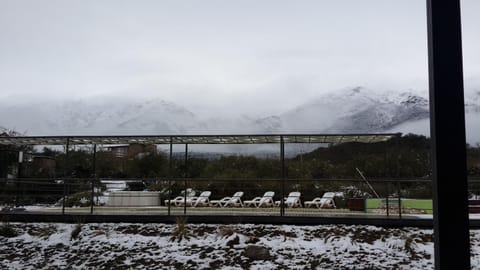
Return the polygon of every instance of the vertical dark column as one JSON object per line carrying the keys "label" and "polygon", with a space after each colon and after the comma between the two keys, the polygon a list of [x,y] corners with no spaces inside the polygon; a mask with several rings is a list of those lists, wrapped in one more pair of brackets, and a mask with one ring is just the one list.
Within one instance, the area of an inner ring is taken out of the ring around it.
{"label": "vertical dark column", "polygon": [[185,188],[184,195],[184,215],[186,215],[187,194],[187,181],[188,163],[188,144],[185,144],[185,151],[184,168],[184,190]]}
{"label": "vertical dark column", "polygon": [[169,156],[169,160],[168,179],[168,216],[172,215],[171,214],[171,179],[173,174],[172,171],[173,145],[173,139],[174,138],[170,137],[170,143]]}
{"label": "vertical dark column", "polygon": [[22,198],[22,193],[24,193],[20,191],[22,188],[22,191],[24,186],[21,182],[21,178],[23,173],[23,159],[24,154],[23,151],[19,151],[18,154],[18,161],[17,176],[15,182],[16,189],[14,194],[15,194],[14,206],[18,208],[21,204]]}
{"label": "vertical dark column", "polygon": [[281,191],[280,210],[280,216],[284,216],[285,214],[285,207],[284,203],[285,199],[285,158],[284,139],[282,135],[280,138],[280,149],[281,169]]}
{"label": "vertical dark column", "polygon": [[70,141],[68,137],[66,142],[65,159],[64,170],[63,189],[62,210],[62,214],[66,213],[65,212],[66,193],[67,191],[67,180],[68,176],[67,175],[69,172],[69,143]]}
{"label": "vertical dark column", "polygon": [[389,200],[389,188],[390,182],[387,181],[386,184],[386,214],[388,218],[389,216],[389,207],[390,209]]}
{"label": "vertical dark column", "polygon": [[[386,185],[386,193],[385,197],[386,201],[386,212],[387,218],[389,215],[389,188],[388,175],[389,177],[388,168],[388,160],[387,151],[388,141],[385,141],[384,144],[384,175],[386,182],[383,183]],[[367,210],[366,207],[365,210]]]}
{"label": "vertical dark column", "polygon": [[93,214],[94,202],[95,185],[96,177],[97,179],[96,170],[96,145],[95,143],[93,148],[92,167],[92,171],[91,188],[91,203],[90,214]]}
{"label": "vertical dark column", "polygon": [[397,180],[397,191],[398,199],[397,197],[398,202],[397,200],[398,206],[398,216],[401,220],[402,216],[402,212],[401,197],[401,185],[400,181]]}
{"label": "vertical dark column", "polygon": [[469,230],[467,191],[465,123],[463,82],[461,25],[460,0],[445,1],[435,0],[427,0],[429,64],[430,112],[432,151],[433,196],[435,255],[435,269],[470,269]]}

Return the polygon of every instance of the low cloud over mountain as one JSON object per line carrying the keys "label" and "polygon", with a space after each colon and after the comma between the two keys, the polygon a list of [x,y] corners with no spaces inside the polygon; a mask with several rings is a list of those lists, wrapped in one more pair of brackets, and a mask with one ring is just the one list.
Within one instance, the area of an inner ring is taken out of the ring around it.
{"label": "low cloud over mountain", "polygon": [[[176,134],[237,133],[353,133],[394,131],[422,133],[428,135],[428,120],[429,114],[427,98],[413,91],[391,92],[380,92],[360,87],[355,87],[327,93],[278,115],[255,117],[245,114],[239,114],[233,117],[217,112],[215,117],[207,117],[174,103],[159,99],[142,99],[132,100],[120,98],[89,98],[59,102],[49,101],[22,103],[4,99],[0,108],[0,126],[30,135],[57,135],[144,134]],[[469,131],[472,127],[478,126],[477,122],[480,117],[480,91],[472,91],[466,96],[467,130],[468,140],[475,143],[480,141],[479,136]]]}

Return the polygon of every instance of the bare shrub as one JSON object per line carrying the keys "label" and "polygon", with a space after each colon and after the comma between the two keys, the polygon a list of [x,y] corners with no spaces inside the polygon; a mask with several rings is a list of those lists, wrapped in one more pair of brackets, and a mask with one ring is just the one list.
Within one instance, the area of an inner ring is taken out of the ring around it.
{"label": "bare shrub", "polygon": [[10,238],[18,236],[19,233],[15,229],[10,223],[7,222],[0,225],[0,236],[1,236],[5,237]]}
{"label": "bare shrub", "polygon": [[82,224],[78,223],[78,225],[77,223],[71,233],[71,237],[70,241],[79,239],[79,236],[82,229]]}
{"label": "bare shrub", "polygon": [[177,217],[176,220],[176,226],[171,236],[170,241],[175,241],[176,239],[179,243],[180,242],[184,239],[187,240],[191,237],[189,237],[189,233],[187,225],[187,218],[181,217]]}

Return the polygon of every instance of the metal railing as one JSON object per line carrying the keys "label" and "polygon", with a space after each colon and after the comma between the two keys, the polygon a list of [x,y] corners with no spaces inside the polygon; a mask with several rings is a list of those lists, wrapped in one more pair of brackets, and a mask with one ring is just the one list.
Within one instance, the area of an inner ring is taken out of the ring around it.
{"label": "metal railing", "polygon": [[[397,218],[413,215],[428,215],[432,213],[431,181],[423,179],[370,179],[368,185],[362,179],[286,179],[202,179],[180,178],[120,179],[71,178],[57,179],[18,178],[16,179],[0,179],[0,204],[5,212],[23,212],[74,214],[74,213],[91,214],[178,215],[233,215],[286,216],[341,216],[365,218],[379,216]],[[470,180],[471,191],[480,196],[480,180]],[[224,203],[238,191],[244,193],[238,198],[239,204]],[[207,197],[199,197],[202,191],[210,191]],[[269,191],[273,193],[273,197],[262,197]],[[289,196],[290,193],[301,196]],[[371,195],[377,193],[378,197]]]}
{"label": "metal railing", "polygon": [[[202,179],[180,178],[120,179],[71,178],[57,179],[24,178],[10,179],[2,178],[0,182],[0,204],[2,211],[14,214],[27,212],[40,213],[75,214],[96,214],[173,215],[222,215],[239,216],[243,215],[268,216],[331,216],[360,218],[379,217],[402,218],[406,216],[431,215],[433,211],[432,206],[432,188],[430,180],[420,179],[370,179],[368,185],[361,179],[243,179]],[[471,179],[469,183],[472,199],[480,199],[480,179]],[[226,203],[237,191],[242,193],[236,203]],[[203,191],[209,191],[208,196],[200,197]],[[274,194],[264,194],[270,191]]]}

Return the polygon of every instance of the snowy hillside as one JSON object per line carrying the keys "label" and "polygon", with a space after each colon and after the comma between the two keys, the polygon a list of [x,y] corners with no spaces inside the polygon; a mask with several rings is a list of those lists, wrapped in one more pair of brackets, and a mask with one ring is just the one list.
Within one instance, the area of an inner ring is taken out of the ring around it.
{"label": "snowy hillside", "polygon": [[410,91],[398,93],[394,92],[388,93],[377,93],[372,90],[360,87],[356,87],[330,93],[322,96],[308,103],[294,109],[281,115],[285,126],[294,130],[299,130],[308,128],[328,132],[376,132],[383,131],[405,122],[424,118],[428,118],[428,100]]}
{"label": "snowy hillside", "polygon": [[[283,226],[243,224],[231,225],[216,225],[186,224],[184,229],[168,224],[32,224],[15,223],[11,225],[20,235],[10,238],[0,237],[0,243],[4,248],[0,255],[0,268],[5,269],[172,269],[374,269],[433,269],[433,252],[432,231],[413,228],[392,229],[369,226],[324,225],[320,226]],[[478,269],[479,243],[479,231],[471,231],[473,269]]]}
{"label": "snowy hillside", "polygon": [[[465,93],[465,110],[466,134],[467,142],[474,145],[480,143],[480,91],[470,91]],[[385,131],[389,132],[398,132],[407,133],[407,132],[429,136],[430,136],[430,119],[427,117],[422,119],[406,121]]]}
{"label": "snowy hillside", "polygon": [[14,129],[22,132],[26,131],[27,135],[54,134],[139,134],[163,132],[167,133],[188,131],[200,122],[193,113],[182,107],[159,99],[147,100],[128,100],[119,98],[99,99],[88,99],[60,102],[44,102],[36,104],[27,103],[11,106],[4,104],[0,110],[0,125]]}

